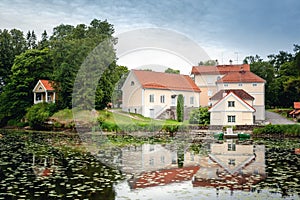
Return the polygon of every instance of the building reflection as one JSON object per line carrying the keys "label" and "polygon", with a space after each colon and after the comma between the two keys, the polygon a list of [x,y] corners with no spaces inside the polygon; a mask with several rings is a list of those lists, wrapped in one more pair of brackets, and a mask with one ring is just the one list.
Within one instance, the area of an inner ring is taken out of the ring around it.
{"label": "building reflection", "polygon": [[[257,145],[238,143],[238,140],[227,140],[221,143],[214,143],[210,144],[210,149],[207,155],[202,156],[198,155],[194,155],[190,152],[186,152],[186,160],[193,160],[195,164],[199,164],[200,169],[196,173],[192,182],[194,187],[206,187],[227,188],[233,190],[241,189],[244,190],[250,190],[252,185],[254,185],[266,178],[265,163],[265,149],[264,145]],[[187,162],[191,165],[191,161]]]}
{"label": "building reflection", "polygon": [[[265,149],[264,145],[254,145],[248,142],[243,142],[236,140],[226,140],[226,141],[197,144],[163,144],[144,144],[140,146],[132,146],[123,148],[118,150],[118,154],[111,157],[113,163],[118,164],[120,170],[132,176],[128,181],[131,189],[159,186],[184,181],[190,181],[193,187],[214,187],[218,189],[223,188],[227,188],[233,190],[250,190],[252,185],[254,185],[266,178],[265,163]],[[195,150],[194,145],[201,147]]]}

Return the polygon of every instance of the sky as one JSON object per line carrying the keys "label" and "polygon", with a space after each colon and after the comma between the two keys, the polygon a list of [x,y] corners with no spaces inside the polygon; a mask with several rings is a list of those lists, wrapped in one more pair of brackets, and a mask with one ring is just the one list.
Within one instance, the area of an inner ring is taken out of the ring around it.
{"label": "sky", "polygon": [[92,19],[108,20],[108,22],[114,25],[116,36],[134,30],[148,28],[157,28],[169,30],[184,36],[198,45],[207,53],[210,59],[217,59],[220,64],[228,64],[230,59],[235,63],[241,63],[245,56],[257,54],[264,58],[268,55],[277,53],[281,50],[291,52],[293,51],[293,44],[300,44],[300,0],[251,0],[247,1],[235,0],[105,0],[41,0],[37,1],[29,0],[0,0],[0,29],[9,29],[16,28],[21,30],[25,33],[29,30],[34,30],[39,37],[45,29],[50,36],[54,27],[60,24],[67,24],[76,25],[80,23],[89,24]]}

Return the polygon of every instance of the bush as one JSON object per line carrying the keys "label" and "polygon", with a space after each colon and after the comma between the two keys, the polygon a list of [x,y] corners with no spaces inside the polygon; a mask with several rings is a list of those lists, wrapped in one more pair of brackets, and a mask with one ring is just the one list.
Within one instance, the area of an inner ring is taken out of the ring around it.
{"label": "bush", "polygon": [[44,127],[44,123],[55,111],[55,104],[51,103],[38,103],[27,109],[26,118],[30,126],[35,129],[40,129]]}
{"label": "bush", "polygon": [[208,108],[206,107],[201,107],[198,109],[193,110],[190,114],[189,123],[192,124],[201,124],[206,125],[210,124],[210,113],[208,112]]}
{"label": "bush", "polygon": [[258,135],[261,134],[265,134],[276,135],[283,134],[287,136],[300,136],[300,126],[296,124],[294,125],[273,125],[269,124],[264,127],[260,128],[255,128],[253,131],[253,133]]}
{"label": "bush", "polygon": [[179,94],[177,100],[177,106],[176,110],[177,114],[177,121],[179,122],[183,122],[184,118],[184,98],[182,94]]}

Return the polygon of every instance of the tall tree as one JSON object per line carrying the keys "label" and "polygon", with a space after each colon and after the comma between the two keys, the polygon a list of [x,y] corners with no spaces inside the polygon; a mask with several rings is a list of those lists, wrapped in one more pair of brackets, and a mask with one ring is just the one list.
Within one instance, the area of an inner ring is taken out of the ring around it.
{"label": "tall tree", "polygon": [[48,36],[46,31],[45,29],[41,36],[41,41],[39,41],[38,45],[38,49],[43,49],[47,47],[49,47],[49,45]]}
{"label": "tall tree", "polygon": [[12,74],[10,78],[9,82],[4,88],[4,90],[0,97],[1,103],[0,108],[1,118],[8,118],[20,119],[26,114],[26,109],[32,105],[33,101],[33,97],[32,90],[39,79],[47,79],[51,76],[52,70],[49,66],[49,51],[46,49],[43,50],[29,50],[16,57],[14,64],[12,68]]}
{"label": "tall tree", "polygon": [[20,54],[26,50],[26,41],[23,35],[23,32],[19,30],[15,29],[13,29],[9,31],[5,29],[4,30],[0,30],[0,91],[1,93],[3,87],[8,83],[9,77],[11,74],[11,68],[13,64],[15,57],[15,56]]}
{"label": "tall tree", "polygon": [[37,38],[34,32],[35,31],[28,31],[27,34],[27,38],[26,36],[27,42],[27,46],[29,49],[33,49],[37,47]]}
{"label": "tall tree", "polygon": [[177,121],[179,122],[183,122],[184,118],[184,98],[182,94],[179,94],[177,98],[177,106],[176,110],[177,114]]}

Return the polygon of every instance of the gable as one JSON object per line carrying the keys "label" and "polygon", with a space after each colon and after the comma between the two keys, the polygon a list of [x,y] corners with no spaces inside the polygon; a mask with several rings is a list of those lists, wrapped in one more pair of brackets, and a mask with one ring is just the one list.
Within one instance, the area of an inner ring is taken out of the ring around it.
{"label": "gable", "polygon": [[[255,109],[246,102],[237,96],[235,93],[231,92],[228,94],[212,106],[213,107],[209,109],[209,112],[222,112],[226,111],[241,112],[255,112]],[[233,101],[235,102],[235,106],[233,107],[228,107],[228,101]]]}
{"label": "gable", "polygon": [[33,92],[45,92],[46,90],[46,89],[40,81],[36,84],[36,85],[33,90]]}
{"label": "gable", "polygon": [[50,91],[54,91],[54,87],[53,89],[52,85],[49,80],[39,80],[35,87],[34,86],[33,92],[41,92]]}
{"label": "gable", "polygon": [[[238,154],[234,155],[218,154],[209,154],[209,158],[213,161],[217,163],[224,169],[229,173],[233,175],[234,174],[251,162],[251,161],[255,159],[255,157],[252,153],[252,155],[246,155]],[[230,165],[228,162],[229,158],[230,159],[234,158],[236,162],[235,165]]]}

